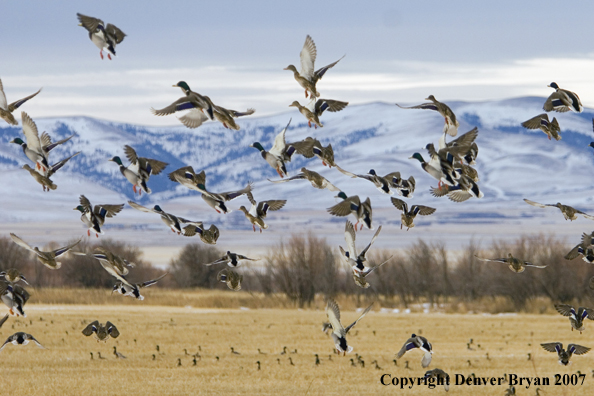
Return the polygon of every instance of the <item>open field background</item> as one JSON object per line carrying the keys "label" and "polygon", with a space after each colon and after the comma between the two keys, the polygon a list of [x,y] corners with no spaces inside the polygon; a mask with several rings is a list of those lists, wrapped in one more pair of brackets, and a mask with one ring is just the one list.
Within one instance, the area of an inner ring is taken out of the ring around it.
{"label": "open field background", "polygon": [[[43,395],[82,395],[285,394],[289,395],[398,394],[419,395],[445,393],[442,387],[430,390],[422,386],[407,390],[379,384],[381,375],[387,373],[393,376],[422,376],[426,370],[420,366],[421,352],[412,350],[394,366],[394,355],[412,332],[426,336],[434,346],[434,357],[429,369],[440,367],[451,375],[502,376],[505,372],[524,376],[548,376],[554,385],[554,374],[583,372],[587,375],[583,386],[541,386],[546,395],[575,395],[593,388],[594,355],[574,356],[569,367],[560,366],[555,355],[542,350],[539,343],[556,341],[594,346],[594,327],[590,321],[584,334],[572,332],[568,320],[558,315],[511,314],[507,315],[419,313],[403,314],[380,309],[378,305],[351,332],[348,339],[355,351],[345,357],[332,356],[332,339],[320,331],[326,316],[322,306],[308,310],[282,309],[210,309],[148,305],[140,302],[130,305],[27,305],[27,318],[9,319],[0,330],[3,339],[19,330],[33,334],[47,349],[39,349],[33,345],[19,346],[8,345],[1,353],[2,394]],[[83,336],[81,330],[94,319],[113,322],[121,332],[120,337],[105,344]],[[508,384],[500,386],[452,386],[449,395],[502,395]],[[341,318],[347,324],[358,317],[359,313],[344,309]],[[352,367],[350,360],[356,353],[362,355],[366,367]],[[520,395],[535,395],[535,387],[516,387]],[[128,357],[118,361],[113,354],[113,346]],[[323,361],[317,368],[314,363],[317,352]],[[474,339],[473,350],[466,349],[470,338]],[[280,354],[284,347],[297,353]],[[191,354],[200,354],[195,366]],[[233,356],[230,346],[242,354]],[[158,296],[147,293],[147,301]],[[98,360],[98,352],[107,359]],[[374,359],[382,369],[375,369]],[[261,361],[261,370],[257,369],[257,361]],[[529,352],[533,360],[526,359]]]}

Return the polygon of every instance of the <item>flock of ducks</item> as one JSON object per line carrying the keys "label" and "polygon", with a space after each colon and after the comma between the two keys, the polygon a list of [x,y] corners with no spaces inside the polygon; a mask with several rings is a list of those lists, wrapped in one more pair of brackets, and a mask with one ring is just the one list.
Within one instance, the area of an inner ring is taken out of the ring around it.
{"label": "flock of ducks", "polygon": [[[395,193],[406,199],[413,198],[416,182],[413,176],[405,178],[397,170],[380,177],[374,168],[366,174],[358,174],[345,170],[335,163],[332,145],[324,146],[314,137],[290,143],[286,142],[286,133],[292,120],[278,133],[271,148],[267,150],[259,141],[251,144],[281,179],[271,180],[272,184],[308,180],[314,188],[336,192],[340,202],[327,209],[330,215],[344,217],[353,215],[357,223],[345,222],[346,250],[340,247],[342,257],[352,270],[355,284],[362,288],[370,287],[366,277],[391,259],[368,267],[366,254],[380,233],[380,225],[365,249],[358,253],[355,242],[357,228],[373,229],[371,199],[348,195],[323,176],[302,166],[298,174],[290,176],[287,165],[294,155],[320,159],[324,166],[334,167],[346,177],[363,179],[374,184],[382,194],[391,195]],[[419,160],[422,169],[439,183],[429,191],[436,197],[446,196],[455,203],[485,196],[478,186],[479,176],[474,167],[478,153],[477,127],[447,143],[446,137],[454,138],[458,135],[459,122],[450,108],[430,94],[426,103],[410,107],[398,106],[404,109],[424,109],[436,111],[444,118],[444,127],[437,147],[431,142],[425,146],[429,156],[428,163],[418,151],[409,158]],[[249,210],[244,206],[239,207],[256,232],[268,229],[265,220],[268,212],[281,210],[287,201],[274,199],[255,201],[252,182],[235,191],[217,193],[207,190],[205,171],[196,173],[190,165],[169,173],[169,179],[201,194],[203,201],[218,213],[230,213],[228,202],[245,195],[251,205]],[[316,70],[317,49],[312,38],[308,35],[300,53],[300,71],[293,64],[286,67],[304,91],[309,103],[303,107],[297,100],[291,103],[307,120],[310,127],[324,127],[320,119],[325,111],[336,112],[343,110],[349,102],[321,98],[316,83],[345,57]],[[73,250],[81,240],[48,252],[31,246],[13,232],[11,239],[18,245],[34,253],[40,262],[48,268],[56,270],[62,266],[58,259],[69,251],[96,259],[116,281],[111,291],[142,300],[141,289],[153,285],[165,276],[139,283],[130,283],[125,276],[134,264],[103,247],[98,247],[92,252],[77,252]],[[207,96],[191,90],[184,80],[172,86],[182,89],[183,96],[163,109],[150,109],[155,116],[165,116],[186,111],[178,120],[188,128],[197,128],[208,120],[219,121],[226,129],[239,130],[236,119],[254,114],[254,108],[241,112],[217,105]],[[50,178],[80,151],[51,165],[48,157],[54,148],[69,141],[73,136],[54,142],[46,132],[40,136],[34,121],[27,113],[21,112],[22,130],[25,140],[16,137],[10,142],[20,146],[25,156],[34,166],[23,166],[46,192],[58,188]],[[165,170],[168,164],[157,159],[143,157],[127,144],[122,151],[129,163],[126,167],[118,155],[111,158],[137,195],[150,194],[149,179]],[[174,233],[187,237],[198,235],[205,244],[216,244],[220,232],[214,223],[207,229],[201,221],[188,219],[166,212],[159,204],[150,209],[131,200],[127,203],[135,210],[159,215],[164,224]],[[111,60],[116,48],[127,36],[120,29],[97,18],[77,14],[80,25],[87,30],[91,41]],[[92,204],[85,195],[80,195],[77,209],[89,236],[103,234],[105,221],[121,212],[125,204]],[[14,268],[0,273],[0,294],[11,315],[26,316],[23,309],[30,295],[18,282],[26,282],[26,278]],[[356,321],[345,327],[341,323],[339,307],[334,300],[328,299],[326,309],[328,321],[322,330],[330,330],[336,351],[345,354],[354,350],[346,341],[347,334],[371,309],[373,304],[367,307]],[[258,260],[228,251],[222,258],[204,265],[228,265],[218,273],[218,279],[234,291],[240,290],[243,277],[234,270],[243,262]],[[545,112],[581,112],[583,107],[577,94],[561,88],[554,82],[548,86],[555,90],[544,103]],[[401,212],[401,228],[412,229],[416,215],[428,216],[436,212],[436,208],[416,204],[411,206],[403,199],[391,197],[392,204]],[[541,129],[550,139],[561,140],[559,121],[543,113],[521,124],[527,129]],[[432,362],[432,344],[424,337],[412,334],[396,355],[397,359],[415,348],[423,352],[421,364],[424,369]],[[557,353],[561,364],[567,365],[571,356],[587,353],[591,348],[569,343],[566,350],[561,342],[541,343],[545,350]],[[94,335],[99,342],[118,337],[120,333],[114,324],[95,320],[81,331],[86,336]],[[9,104],[0,80],[0,117],[11,125],[19,125],[12,113],[42,90]],[[594,319],[586,308],[559,304],[554,307],[563,315],[569,317],[573,329],[583,332],[583,319]],[[594,262],[594,233],[583,235],[582,240],[565,258],[572,259],[581,255],[586,262]],[[525,199],[526,203],[539,208],[558,207],[567,220],[575,220],[579,214],[590,220],[594,217],[561,203],[543,204]],[[477,258],[481,260],[505,263],[516,273],[522,273],[526,267],[545,268],[514,257],[510,254],[505,258]],[[31,341],[44,348],[31,334],[19,332],[7,338],[0,351],[8,344],[25,345]],[[427,378],[447,378],[447,373],[437,368],[426,372]],[[114,347],[114,355],[124,357]],[[0,322],[0,327],[8,318],[8,314]]]}

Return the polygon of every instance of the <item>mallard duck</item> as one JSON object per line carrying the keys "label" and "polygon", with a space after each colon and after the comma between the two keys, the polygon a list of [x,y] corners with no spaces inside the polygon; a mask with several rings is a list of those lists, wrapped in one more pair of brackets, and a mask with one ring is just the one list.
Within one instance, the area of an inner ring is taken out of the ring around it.
{"label": "mallard duck", "polygon": [[322,79],[327,70],[335,66],[344,56],[335,62],[321,68],[314,72],[317,50],[313,39],[307,34],[304,45],[300,53],[300,59],[301,69],[299,73],[294,65],[287,66],[284,70],[289,70],[293,72],[295,80],[305,89],[305,97],[308,98],[308,94],[313,98],[320,96],[316,89],[316,85],[317,81]]}
{"label": "mallard duck", "polygon": [[243,276],[232,270],[226,268],[222,270],[217,274],[217,279],[219,282],[226,283],[227,287],[233,291],[237,291],[241,290],[241,283],[243,280]]}
{"label": "mallard duck", "polygon": [[249,211],[247,210],[245,206],[242,206],[238,209],[242,211],[253,226],[254,233],[257,225],[260,229],[260,233],[264,229],[268,229],[268,225],[263,221],[266,217],[268,210],[274,211],[279,210],[286,204],[287,200],[273,200],[263,201],[259,203],[255,201],[250,191],[246,194],[248,199],[252,205]]}
{"label": "mallard duck", "polygon": [[91,230],[95,232],[97,237],[99,234],[103,234],[102,226],[103,226],[106,217],[109,218],[113,217],[123,209],[124,204],[115,205],[111,204],[91,205],[90,201],[82,194],[79,199],[80,204],[73,209],[82,212],[81,221],[89,228],[87,232],[89,237]]}
{"label": "mallard duck", "polygon": [[424,379],[428,380],[432,379],[436,380],[437,384],[443,384],[446,391],[447,393],[449,390],[450,380],[450,376],[444,371],[438,368],[435,368],[435,369],[427,371],[424,375]]}
{"label": "mallard duck", "polygon": [[414,226],[414,221],[415,217],[419,214],[424,216],[433,214],[437,209],[426,206],[420,205],[412,205],[410,211],[408,209],[408,204],[404,201],[397,198],[391,198],[391,202],[395,207],[403,212],[401,216],[401,228],[406,225],[407,231]]}
{"label": "mallard duck", "polygon": [[97,18],[87,16],[77,13],[77,16],[79,21],[79,25],[85,28],[89,33],[89,38],[100,50],[101,59],[104,58],[102,53],[104,49],[108,52],[107,56],[111,61],[111,55],[116,55],[115,50],[116,45],[122,42],[126,35],[117,27],[111,24],[105,25],[103,21]]}
{"label": "mallard duck", "polygon": [[570,206],[559,203],[553,204],[543,204],[539,203],[526,199],[523,200],[530,205],[541,208],[552,207],[557,207],[563,214],[565,219],[572,221],[577,219],[577,214],[582,214],[586,219],[594,220],[594,216],[589,215]]}
{"label": "mallard duck", "polygon": [[[213,109],[213,115],[216,120],[222,123],[226,129],[240,130],[240,128],[237,124],[234,119],[240,117],[255,114],[255,109],[251,108],[246,110],[245,112],[241,112],[224,108],[213,103],[208,96],[202,96],[210,105]],[[209,119],[200,108],[193,108],[188,113],[183,116],[178,118],[185,126],[191,129],[197,128]]]}
{"label": "mallard duck", "polygon": [[365,265],[366,260],[367,262],[366,254],[381,231],[382,225],[378,228],[367,247],[357,254],[356,243],[356,233],[353,225],[348,219],[345,224],[345,239],[347,247],[347,252],[340,245],[339,248],[341,253],[345,258],[347,262],[354,272],[364,272],[369,269]]}
{"label": "mallard duck", "polygon": [[424,103],[419,105],[408,107],[404,107],[397,104],[396,105],[401,108],[406,109],[427,109],[436,111],[444,117],[445,123],[444,127],[443,132],[451,136],[456,136],[458,131],[459,123],[454,113],[447,105],[436,100],[433,95],[429,95],[425,100],[432,101],[429,103]]}
{"label": "mallard duck", "polygon": [[112,293],[117,292],[125,296],[129,296],[135,298],[139,300],[144,300],[144,296],[139,293],[141,288],[149,287],[155,284],[160,280],[165,277],[169,273],[166,273],[161,276],[153,280],[146,281],[141,283],[131,284],[127,282],[118,282],[113,286]]}
{"label": "mallard duck", "polygon": [[413,333],[409,339],[405,342],[403,346],[397,354],[397,359],[399,359],[408,351],[412,349],[417,348],[424,352],[424,355],[421,362],[423,368],[427,368],[432,359],[432,346],[425,337],[417,335]]}
{"label": "mallard duck", "polygon": [[184,227],[183,231],[183,235],[190,237],[199,234],[200,238],[203,243],[215,245],[220,235],[219,229],[213,224],[207,229],[205,229],[202,222],[199,222],[194,224],[190,224]]}
{"label": "mallard duck", "polygon": [[286,171],[285,161],[290,161],[295,149],[293,146],[287,146],[285,138],[285,134],[291,122],[291,118],[287,125],[275,138],[273,147],[267,152],[259,142],[254,142],[249,146],[259,150],[262,157],[273,169],[275,169],[281,178],[287,175],[287,169]]}
{"label": "mallard duck", "polygon": [[47,251],[40,251],[38,247],[31,248],[31,246],[29,245],[14,233],[9,233],[14,243],[34,253],[42,264],[51,269],[58,269],[61,267],[61,263],[55,259],[63,255],[81,242],[82,238],[70,245],[53,250]]}
{"label": "mallard duck", "polygon": [[314,99],[306,106],[302,106],[298,101],[294,101],[289,107],[296,107],[302,115],[304,115],[308,122],[310,128],[312,121],[316,129],[323,126],[319,119],[323,112],[327,110],[330,112],[337,112],[343,110],[348,104],[348,102],[326,99]]}
{"label": "mallard duck", "polygon": [[528,129],[539,129],[547,135],[548,139],[555,138],[556,141],[561,140],[561,136],[559,135],[560,129],[558,122],[555,117],[551,122],[546,112],[530,119],[520,124],[524,127]]}
{"label": "mallard duck", "polygon": [[437,151],[432,143],[425,145],[431,159],[430,164],[433,168],[440,169],[442,173],[441,183],[445,183],[452,186],[458,185],[458,181],[462,175],[462,173],[458,166],[460,156],[467,151],[467,147],[459,146],[455,146],[443,148]]}
{"label": "mallard duck", "polygon": [[113,353],[116,357],[118,359],[125,359],[128,358],[121,353],[117,351],[117,347],[115,346],[113,346]]}
{"label": "mallard duck", "polygon": [[27,170],[34,179],[40,184],[41,184],[44,192],[46,191],[55,190],[57,189],[57,185],[48,177],[44,176],[41,174],[37,172],[27,164],[26,164],[21,168]]}
{"label": "mallard duck", "polygon": [[342,173],[352,178],[361,178],[369,181],[373,183],[379,191],[386,194],[393,195],[393,191],[390,190],[393,185],[392,179],[396,176],[400,177],[400,172],[393,172],[386,175],[382,177],[382,176],[377,175],[376,170],[372,169],[365,175],[355,174],[350,172],[343,169],[339,166],[336,168]]}
{"label": "mallard duck", "polygon": [[301,173],[286,179],[278,180],[274,181],[269,179],[267,179],[273,183],[279,183],[286,182],[294,180],[308,180],[314,188],[321,189],[327,189],[331,191],[340,191],[340,189],[335,186],[331,183],[325,178],[317,172],[309,170],[304,167],[301,168]]}
{"label": "mallard duck", "polygon": [[529,262],[513,257],[511,253],[508,253],[508,258],[497,258],[493,259],[481,258],[475,255],[476,258],[482,261],[487,261],[504,263],[508,264],[509,268],[514,272],[519,273],[524,272],[526,266],[527,267],[544,268],[548,266],[543,266],[535,265]]}
{"label": "mallard duck", "polygon": [[512,385],[510,385],[505,391],[504,396],[515,396],[516,394],[516,390],[514,386]]}
{"label": "mallard duck", "polygon": [[440,167],[433,166],[436,164],[426,162],[420,153],[416,152],[408,159],[417,159],[421,163],[422,169],[426,172],[431,176],[440,182],[445,177]]}
{"label": "mallard duck", "polygon": [[29,284],[28,283],[25,277],[20,271],[15,268],[9,268],[9,269],[1,271],[0,274],[0,278],[4,278],[3,279],[11,284],[14,284],[20,281],[24,282],[25,284]]}
{"label": "mallard duck", "polygon": [[462,202],[472,198],[470,197],[480,198],[484,197],[484,193],[480,189],[478,185],[472,178],[462,173],[461,177],[456,180],[458,184],[454,186],[450,186],[445,183],[438,187],[431,187],[430,190],[432,196],[439,197],[447,196],[452,202]]}
{"label": "mallard duck", "polygon": [[583,260],[589,263],[594,263],[594,232],[590,234],[584,233],[582,235],[582,239],[581,243],[577,245],[566,255],[563,257],[567,260],[572,260],[576,258],[581,254]]}
{"label": "mallard duck", "polygon": [[300,154],[307,158],[311,158],[315,156],[321,159],[323,165],[331,167],[336,165],[334,161],[334,154],[333,149],[331,144],[325,147],[321,144],[319,140],[311,137],[307,137],[306,139],[296,142],[286,144],[295,148],[296,153]]}
{"label": "mallard duck", "polygon": [[31,168],[28,164],[23,165],[22,169],[27,170],[30,174],[38,183],[42,185],[43,190],[48,192],[51,190],[57,189],[57,185],[49,178],[56,172],[60,169],[72,158],[80,154],[80,151],[71,156],[60,161],[56,163],[48,168],[44,168],[45,170]]}
{"label": "mallard duck", "polygon": [[41,92],[41,88],[35,93],[12,103],[8,104],[6,96],[3,87],[1,79],[0,80],[0,117],[4,120],[9,124],[14,125],[18,125],[18,123],[14,117],[12,113],[28,100],[34,97]]}
{"label": "mallard duck", "polygon": [[[140,211],[147,213],[155,213],[160,215],[161,219],[165,224],[168,227],[175,233],[179,235],[182,234],[182,224],[191,224],[196,225],[201,223],[183,218],[163,211],[159,205],[155,205],[152,210],[133,201],[128,201],[128,204],[133,208]],[[182,235],[187,236],[185,233]]]}
{"label": "mallard duck", "polygon": [[124,151],[127,158],[131,163],[128,167],[124,167],[119,156],[115,156],[109,160],[118,164],[120,171],[133,186],[133,192],[141,195],[143,190],[146,194],[151,194],[151,189],[146,185],[151,175],[158,175],[161,171],[165,169],[168,164],[159,160],[146,158],[142,157],[138,157],[136,152],[130,145],[124,146]]}
{"label": "mallard duck", "polygon": [[400,172],[394,172],[391,179],[391,186],[396,189],[400,196],[407,198],[412,198],[415,190],[416,183],[415,179],[412,175],[407,179],[402,179]]}
{"label": "mallard duck", "polygon": [[71,253],[78,255],[87,256],[98,260],[103,268],[111,275],[121,282],[132,288],[136,287],[123,277],[129,273],[128,267],[132,268],[136,266],[122,257],[112,252],[106,248],[99,246],[94,249],[93,253],[78,252],[74,251]]}
{"label": "mallard duck", "polygon": [[567,350],[563,349],[563,344],[560,342],[553,342],[551,343],[547,343],[539,344],[547,351],[557,353],[559,360],[559,364],[566,366],[570,363],[570,360],[573,354],[577,355],[581,355],[585,354],[591,350],[591,348],[582,346],[575,344],[567,344]]}
{"label": "mallard duck", "polygon": [[[51,145],[51,140],[45,132],[42,136],[44,139],[43,144],[39,137],[39,133],[35,122],[25,112],[21,112],[22,126],[22,131],[26,139],[26,143],[19,138],[15,138],[9,142],[20,145],[24,153],[35,165],[35,169],[41,169],[43,177],[49,168],[47,156],[49,152],[54,146],[50,148],[46,143],[49,141]],[[56,145],[68,140],[69,138],[56,144]]]}
{"label": "mallard duck", "polygon": [[340,311],[336,302],[332,299],[328,299],[326,310],[327,317],[332,329],[332,333],[331,335],[338,353],[342,352],[343,354],[350,353],[353,349],[353,347],[348,345],[346,340],[346,336],[351,329],[371,310],[373,303],[366,308],[356,321],[355,321],[345,328],[341,323],[340,318]]}
{"label": "mallard duck", "polygon": [[42,344],[41,344],[30,334],[22,332],[18,332],[10,336],[9,336],[2,346],[0,348],[0,352],[8,344],[12,343],[14,345],[27,345],[31,341],[35,342],[38,347],[45,349]]}
{"label": "mallard duck", "polygon": [[187,166],[174,171],[169,174],[169,179],[175,182],[179,183],[188,188],[202,193],[203,200],[218,213],[224,213],[226,214],[232,211],[225,205],[225,203],[251,191],[253,186],[253,185],[250,181],[247,186],[240,190],[228,192],[218,193],[209,192],[205,187],[206,179],[205,171],[204,170],[197,174],[196,174],[191,166]]}
{"label": "mallard duck", "polygon": [[97,319],[91,323],[82,330],[82,334],[88,337],[94,334],[96,340],[106,342],[110,336],[113,338],[117,338],[120,334],[118,330],[115,325],[108,321],[104,324],[100,323]]}
{"label": "mallard duck", "polygon": [[18,284],[14,284],[10,282],[6,281],[0,281],[0,299],[9,309],[9,314],[11,315],[27,317],[24,311],[24,306],[30,297],[30,295],[23,287]]}
{"label": "mallard duck", "polygon": [[[579,307],[577,311],[571,306],[566,304],[555,304],[555,309],[562,315],[569,318],[570,323],[573,331],[574,329],[582,333],[585,329],[583,321],[587,318],[594,321],[594,311],[589,308]],[[592,312],[592,315],[589,313]]]}
{"label": "mallard duck", "polygon": [[563,112],[572,111],[580,114],[583,110],[583,107],[578,95],[573,92],[561,88],[554,82],[553,82],[547,86],[556,90],[548,97],[543,106],[543,109],[548,112],[552,111]]}
{"label": "mallard duck", "polygon": [[206,266],[221,264],[226,264],[230,267],[234,268],[239,266],[242,261],[257,261],[261,259],[253,259],[243,255],[234,253],[227,251],[227,253],[222,257],[214,261],[209,263],[205,263]]}
{"label": "mallard duck", "polygon": [[[155,115],[160,116],[170,115],[178,111],[196,109],[206,114],[210,120],[214,120],[214,111],[211,101],[203,96],[191,90],[188,84],[184,81],[180,81],[172,87],[179,87],[184,92],[185,96],[177,100],[170,105],[164,108],[159,110],[151,108],[151,112]],[[204,120],[200,114],[195,112],[186,114],[182,123],[186,124],[193,125],[200,126]]]}
{"label": "mallard duck", "polygon": [[372,211],[371,202],[369,196],[362,204],[358,196],[347,197],[345,193],[341,191],[335,198],[341,198],[343,201],[327,209],[328,212],[332,215],[342,217],[352,214],[356,217],[357,221],[354,227],[356,231],[358,223],[362,221],[361,228],[362,229],[364,224],[368,229],[373,230],[372,223]]}

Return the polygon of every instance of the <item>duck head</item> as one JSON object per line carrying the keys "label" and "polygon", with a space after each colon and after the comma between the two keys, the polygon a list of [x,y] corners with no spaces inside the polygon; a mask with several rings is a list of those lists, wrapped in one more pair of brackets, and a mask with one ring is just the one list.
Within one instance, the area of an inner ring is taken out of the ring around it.
{"label": "duck head", "polygon": [[21,146],[24,145],[26,146],[26,143],[21,140],[23,139],[17,138],[16,138],[12,140],[8,143],[13,143],[21,145]]}
{"label": "duck head", "polygon": [[425,99],[425,100],[429,100],[435,102],[436,100],[434,96],[435,95],[430,95],[426,98]]}
{"label": "duck head", "polygon": [[374,175],[375,177],[376,173],[374,169],[370,169],[370,172],[369,170],[368,174],[373,175]]}
{"label": "duck head", "polygon": [[341,192],[343,191],[339,192],[337,196],[334,198],[340,198],[344,200],[347,199],[347,195],[343,192]]}
{"label": "duck head", "polygon": [[260,152],[264,151],[264,149],[262,145],[258,142],[254,142],[254,143],[249,146],[255,148],[257,148]]}
{"label": "duck head", "polygon": [[73,210],[77,210],[81,212],[81,213],[85,213],[85,209],[82,205],[78,205],[78,206],[73,209]]}
{"label": "duck head", "polygon": [[110,161],[114,162],[121,166],[123,166],[122,162],[120,158],[121,157],[115,156],[108,161]]}
{"label": "duck head", "polygon": [[425,163],[425,161],[420,153],[416,152],[408,159],[416,159],[422,163]]}
{"label": "duck head", "polygon": [[184,81],[180,81],[175,85],[173,85],[173,87],[177,87],[181,88],[183,92],[187,94],[191,91],[189,85]]}
{"label": "duck head", "polygon": [[297,101],[293,101],[292,104],[289,105],[289,107],[299,107],[297,108],[301,107],[299,102]]}
{"label": "duck head", "polygon": [[297,73],[297,70],[295,66],[294,65],[290,65],[283,69],[284,70],[290,70],[294,72],[295,73]]}
{"label": "duck head", "polygon": [[163,211],[160,207],[159,205],[155,205],[153,209],[158,212],[160,213],[164,212]]}
{"label": "duck head", "polygon": [[553,82],[549,84],[548,87],[554,88],[555,89],[559,89],[559,87],[556,82]]}

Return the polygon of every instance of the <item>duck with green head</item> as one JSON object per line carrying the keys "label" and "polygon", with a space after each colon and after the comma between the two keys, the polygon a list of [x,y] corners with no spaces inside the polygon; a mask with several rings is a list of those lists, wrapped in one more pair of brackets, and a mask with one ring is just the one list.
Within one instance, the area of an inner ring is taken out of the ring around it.
{"label": "duck with green head", "polygon": [[291,122],[289,119],[289,122],[285,128],[276,136],[273,146],[270,151],[266,151],[263,147],[260,142],[254,142],[249,146],[259,150],[262,157],[271,167],[275,169],[281,178],[287,175],[287,169],[286,171],[285,161],[290,161],[296,149],[292,146],[287,146],[285,138],[285,134]]}
{"label": "duck with green head", "polygon": [[373,230],[372,223],[372,209],[369,197],[363,202],[361,202],[358,196],[353,196],[349,197],[342,191],[334,198],[341,198],[343,201],[327,209],[328,212],[332,215],[342,217],[352,214],[356,217],[357,222],[354,226],[355,231],[357,229],[357,225],[361,222],[361,230],[364,224],[368,229]]}
{"label": "duck with green head", "polygon": [[108,161],[115,162],[119,167],[119,169],[122,174],[133,186],[133,190],[135,194],[143,191],[148,194],[151,194],[151,189],[147,186],[146,181],[142,179],[139,175],[130,169],[130,167],[125,167],[122,162],[120,156],[115,156]]}
{"label": "duck with green head", "polygon": [[206,114],[210,120],[214,120],[213,106],[211,101],[203,96],[191,90],[188,84],[184,81],[180,81],[172,87],[178,87],[183,91],[185,95],[174,102],[170,105],[162,109],[157,109],[151,108],[151,111],[154,115],[161,116],[169,115],[179,111],[197,109]]}

